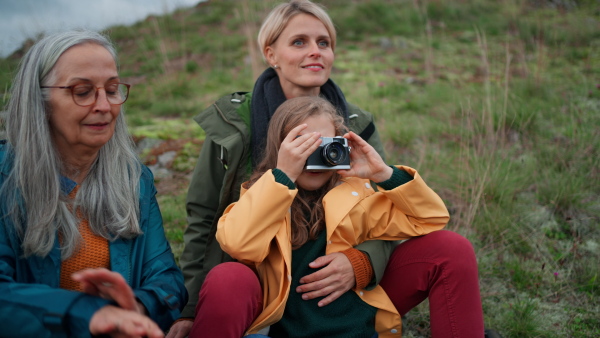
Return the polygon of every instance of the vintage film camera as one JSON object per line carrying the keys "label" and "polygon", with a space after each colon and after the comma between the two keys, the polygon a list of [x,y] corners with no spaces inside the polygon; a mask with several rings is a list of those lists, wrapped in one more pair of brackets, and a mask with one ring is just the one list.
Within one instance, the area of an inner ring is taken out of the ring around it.
{"label": "vintage film camera", "polygon": [[321,137],[322,141],[321,145],[316,149],[314,153],[309,156],[306,162],[305,169],[317,171],[326,170],[331,170],[350,169],[350,148],[347,139],[340,136],[334,137]]}

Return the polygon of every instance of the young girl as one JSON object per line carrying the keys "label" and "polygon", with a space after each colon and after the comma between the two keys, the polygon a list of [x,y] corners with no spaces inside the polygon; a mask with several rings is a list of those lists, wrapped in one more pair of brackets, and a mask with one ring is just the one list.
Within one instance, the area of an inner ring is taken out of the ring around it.
{"label": "young girl", "polygon": [[[444,228],[449,218],[448,211],[439,196],[429,188],[414,169],[403,166],[391,167],[386,165],[373,147],[353,132],[345,133],[344,121],[328,101],[316,96],[307,96],[288,100],[279,107],[270,121],[264,158],[242,190],[239,201],[229,206],[219,221],[216,237],[225,253],[256,270],[262,284],[263,298],[262,310],[247,332],[254,333],[270,325],[269,337],[346,337],[399,336],[401,332],[400,315],[382,288],[378,286],[370,290],[362,289],[347,292],[334,302],[326,306],[305,294],[294,292],[305,282],[302,277],[311,274],[315,259],[327,254],[343,252],[364,241],[373,239],[396,240],[419,236]],[[321,145],[321,137],[332,137],[340,135],[347,139],[351,148],[351,170],[304,171],[306,159]],[[358,278],[370,278],[360,271],[354,271]],[[370,181],[377,182],[378,191],[373,190]]]}

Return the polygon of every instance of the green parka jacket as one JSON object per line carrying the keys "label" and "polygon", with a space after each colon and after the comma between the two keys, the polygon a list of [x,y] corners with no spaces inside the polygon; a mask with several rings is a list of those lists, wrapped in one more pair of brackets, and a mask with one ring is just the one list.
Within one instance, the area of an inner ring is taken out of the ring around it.
{"label": "green parka jacket", "polygon": [[[221,263],[234,260],[223,251],[215,237],[218,222],[226,207],[239,199],[241,184],[246,181],[251,173],[250,128],[250,111],[251,93],[237,92],[223,97],[193,118],[207,134],[189,186],[186,204],[188,226],[184,234],[185,247],[179,261],[184,275],[185,284],[189,294],[189,300],[182,313],[182,317],[194,317],[199,292],[207,274],[213,267]],[[372,115],[352,104],[348,103],[349,113],[349,128],[369,142],[383,157],[384,151],[379,135],[374,125]],[[381,279],[391,253],[397,243],[386,241],[367,241],[356,248],[368,254],[372,264],[375,277],[367,289],[375,287]]]}

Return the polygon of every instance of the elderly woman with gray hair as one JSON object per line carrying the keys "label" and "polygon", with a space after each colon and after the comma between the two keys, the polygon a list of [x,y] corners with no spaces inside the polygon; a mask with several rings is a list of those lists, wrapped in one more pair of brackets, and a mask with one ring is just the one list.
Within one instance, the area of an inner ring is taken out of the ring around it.
{"label": "elderly woman with gray hair", "polygon": [[182,276],[165,237],[151,172],[138,160],[125,123],[122,107],[129,93],[129,85],[121,83],[118,73],[116,51],[108,39],[98,33],[86,31],[71,31],[51,35],[36,43],[24,57],[14,80],[8,105],[7,140],[0,143],[0,320],[3,324],[0,336],[78,336],[103,335],[134,337],[162,337],[164,332],[179,315],[188,298]]}

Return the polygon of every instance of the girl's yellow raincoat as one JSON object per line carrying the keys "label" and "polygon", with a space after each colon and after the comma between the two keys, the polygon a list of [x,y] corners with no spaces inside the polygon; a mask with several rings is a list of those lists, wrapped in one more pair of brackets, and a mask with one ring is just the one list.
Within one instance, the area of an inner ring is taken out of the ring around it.
{"label": "girl's yellow raincoat", "polygon": [[[249,328],[248,333],[254,333],[279,321],[283,314],[291,285],[291,259],[292,255],[290,206],[298,191],[276,182],[271,171],[267,171],[249,190],[242,188],[239,201],[230,205],[219,220],[216,236],[223,250],[234,258],[256,270],[261,281],[263,292],[263,311]],[[413,176],[413,180],[388,191],[379,188],[378,192],[374,191],[367,179],[347,178],[327,193],[323,200],[326,221],[327,241],[326,254],[344,251],[364,241],[373,239],[398,240],[424,235],[443,228],[449,220],[449,214],[441,198],[425,183],[416,170],[405,166],[397,166]],[[401,317],[380,285],[371,290],[354,290],[365,302],[377,308],[375,328],[380,337],[401,337]]]}

